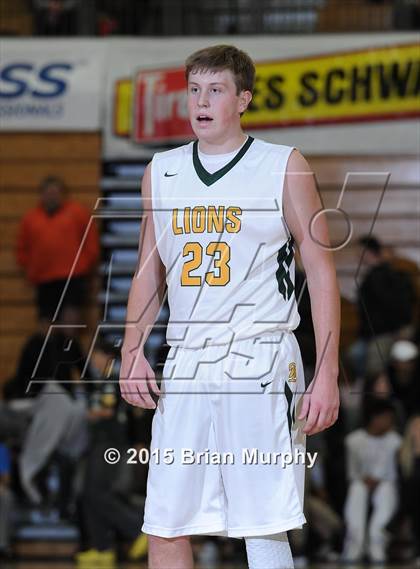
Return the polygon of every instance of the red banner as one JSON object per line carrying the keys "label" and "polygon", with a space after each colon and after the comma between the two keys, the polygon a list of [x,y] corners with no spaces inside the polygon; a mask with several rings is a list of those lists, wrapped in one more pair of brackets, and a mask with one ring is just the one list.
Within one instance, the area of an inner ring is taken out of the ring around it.
{"label": "red banner", "polygon": [[135,80],[134,119],[133,138],[135,142],[148,142],[179,139],[184,140],[190,136],[194,136],[188,118],[186,92],[186,83],[183,68],[173,69],[148,70],[139,72]]}

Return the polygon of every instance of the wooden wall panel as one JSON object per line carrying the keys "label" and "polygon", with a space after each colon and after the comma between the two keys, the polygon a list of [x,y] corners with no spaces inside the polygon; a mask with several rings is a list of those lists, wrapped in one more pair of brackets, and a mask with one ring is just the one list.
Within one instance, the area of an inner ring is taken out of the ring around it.
{"label": "wooden wall panel", "polygon": [[341,188],[347,178],[347,183],[351,186],[368,187],[371,183],[379,187],[389,173],[389,187],[395,187],[399,189],[409,186],[418,188],[420,184],[420,170],[418,166],[418,158],[416,154],[407,156],[318,156],[306,156],[321,188],[332,186]]}
{"label": "wooden wall panel", "polygon": [[14,252],[11,248],[2,248],[0,251],[0,279],[11,274],[15,274],[21,270],[17,265],[15,261],[15,257]]}
{"label": "wooden wall panel", "polygon": [[[337,250],[333,252],[337,269],[355,270],[359,263],[361,258],[361,249],[355,245],[349,245],[341,249]],[[407,245],[399,247],[395,247],[394,252],[397,256],[403,256],[420,266],[420,248],[414,244],[411,246]],[[385,245],[388,243],[385,240]]]}
{"label": "wooden wall panel", "polygon": [[[417,186],[407,189],[404,188],[400,189],[395,188],[387,189],[386,188],[382,198],[382,191],[379,189],[350,189],[346,191],[342,200],[341,207],[348,215],[367,215],[376,212],[379,205],[379,217],[392,216],[400,218],[402,216],[415,214],[420,217],[420,190]],[[325,208],[336,208],[340,195],[340,190],[326,190],[325,188],[321,190],[322,201]]]}
{"label": "wooden wall panel", "polygon": [[1,160],[0,163],[1,170],[0,175],[0,190],[8,188],[21,189],[26,188],[37,189],[41,181],[46,177],[50,175],[62,178],[69,187],[88,186],[96,186],[100,175],[100,165],[92,160],[67,160],[61,159],[51,160],[47,159],[41,160],[37,159],[33,161],[11,161]]}
{"label": "wooden wall panel", "polygon": [[2,362],[8,359],[17,362],[23,346],[26,340],[26,337],[20,333],[16,333],[10,330],[8,335],[4,336],[0,344],[0,357]]}
{"label": "wooden wall panel", "polygon": [[31,303],[25,303],[21,302],[15,303],[9,301],[4,305],[3,305],[1,310],[2,322],[0,330],[3,337],[3,334],[8,335],[11,333],[21,332],[28,333],[35,330],[36,324],[36,313],[35,306]]}
{"label": "wooden wall panel", "polygon": [[[387,241],[396,244],[400,242],[404,242],[413,244],[419,242],[420,234],[420,224],[416,215],[411,213],[410,217],[407,216],[388,219],[386,218],[376,218],[373,228],[373,231],[376,235],[386,237]],[[328,220],[331,235],[335,238],[337,242],[340,242],[341,238],[347,236],[347,225],[344,218],[335,217]],[[372,225],[372,218],[368,215],[366,219],[351,218],[354,235],[357,236],[368,234]],[[403,218],[405,223],[400,223]]]}
{"label": "wooden wall panel", "polygon": [[0,155],[2,160],[35,160],[37,159],[44,160],[48,157],[49,160],[60,160],[64,158],[70,160],[91,160],[95,161],[100,154],[100,147],[101,141],[99,136],[81,135],[78,133],[8,133],[0,138]]}
{"label": "wooden wall panel", "polygon": [[[16,219],[8,219],[2,216],[1,225],[1,245],[0,256],[1,254],[1,250],[7,249],[10,250],[14,247],[18,230],[18,224],[16,223]],[[3,272],[4,268],[0,258],[0,268]]]}
{"label": "wooden wall panel", "polygon": [[21,274],[16,274],[16,276],[9,276],[3,275],[0,279],[0,304],[11,303],[32,303],[34,300],[34,292],[33,288]]}
{"label": "wooden wall panel", "polygon": [[34,28],[33,15],[29,3],[24,0],[0,0],[0,23],[2,34],[15,36],[29,36],[33,35]]}

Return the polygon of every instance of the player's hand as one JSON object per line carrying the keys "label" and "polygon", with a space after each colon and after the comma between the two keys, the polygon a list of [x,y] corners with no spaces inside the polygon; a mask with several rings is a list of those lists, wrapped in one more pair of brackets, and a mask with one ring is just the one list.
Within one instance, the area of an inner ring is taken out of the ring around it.
{"label": "player's hand", "polygon": [[323,375],[322,373],[310,383],[303,397],[303,403],[300,411],[298,415],[299,420],[306,420],[306,426],[302,429],[305,434],[310,435],[323,431],[333,425],[337,421],[339,406],[339,391],[337,379],[328,374]]}
{"label": "player's hand", "polygon": [[132,405],[144,408],[156,408],[156,403],[152,397],[152,393],[155,397],[160,395],[160,390],[156,382],[155,375],[153,370],[142,352],[135,350],[130,351],[122,348],[121,353],[122,358],[119,382],[120,389],[123,399]]}

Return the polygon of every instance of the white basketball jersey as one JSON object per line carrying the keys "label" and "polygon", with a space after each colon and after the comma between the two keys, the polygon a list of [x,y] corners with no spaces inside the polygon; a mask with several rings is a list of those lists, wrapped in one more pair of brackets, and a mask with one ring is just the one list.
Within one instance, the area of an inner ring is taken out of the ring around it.
{"label": "white basketball jersey", "polygon": [[167,343],[172,346],[195,348],[229,343],[233,341],[284,330],[294,330],[300,322],[294,287],[295,266],[293,240],[283,217],[282,199],[285,173],[288,159],[294,147],[269,143],[249,136],[246,142],[230,162],[212,174],[205,169],[199,158],[197,141],[166,152],[156,153],[152,161],[152,208],[158,251],[166,269],[170,315],[167,331]]}

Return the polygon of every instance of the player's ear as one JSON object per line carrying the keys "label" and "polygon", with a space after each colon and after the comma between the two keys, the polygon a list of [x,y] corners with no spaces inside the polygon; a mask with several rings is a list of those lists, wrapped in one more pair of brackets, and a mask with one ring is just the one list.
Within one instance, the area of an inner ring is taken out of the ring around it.
{"label": "player's ear", "polygon": [[247,90],[244,90],[240,92],[239,97],[239,113],[242,115],[246,110],[248,106],[252,99],[252,95],[251,91]]}

